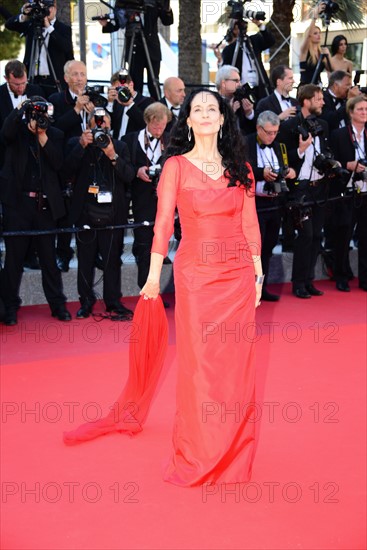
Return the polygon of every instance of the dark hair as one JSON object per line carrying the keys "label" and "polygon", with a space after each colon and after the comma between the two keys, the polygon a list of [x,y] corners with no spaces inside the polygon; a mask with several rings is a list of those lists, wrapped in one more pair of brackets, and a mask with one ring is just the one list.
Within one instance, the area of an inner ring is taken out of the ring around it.
{"label": "dark hair", "polygon": [[333,56],[338,52],[340,44],[342,40],[346,40],[345,41],[348,46],[348,43],[347,38],[343,35],[338,35],[334,37],[334,38],[331,45],[331,52]]}
{"label": "dark hair", "polygon": [[286,72],[286,70],[292,70],[290,67],[284,64],[282,64],[277,66],[272,70],[270,79],[272,84],[274,88],[276,88],[277,82],[278,78],[279,79],[283,80],[285,76]]}
{"label": "dark hair", "polygon": [[322,89],[318,86],[314,84],[306,84],[300,87],[299,86],[298,95],[298,100],[301,106],[303,106],[305,99],[309,100],[313,98],[316,94],[316,93],[321,92],[322,94]]}
{"label": "dark hair", "polygon": [[5,75],[7,79],[11,75],[13,75],[15,79],[16,78],[22,78],[26,73],[26,67],[23,63],[18,60],[10,60],[5,66]]}
{"label": "dark hair", "polygon": [[249,189],[251,186],[251,181],[248,177],[249,169],[246,164],[246,150],[242,136],[237,128],[236,122],[233,111],[225,99],[221,97],[218,93],[206,88],[201,88],[192,91],[186,98],[181,108],[177,122],[172,131],[170,141],[165,153],[165,159],[172,156],[181,155],[192,150],[195,144],[195,138],[193,134],[190,142],[188,138],[188,130],[187,119],[190,114],[192,101],[197,94],[205,92],[212,94],[218,103],[220,111],[224,118],[222,128],[223,139],[218,138],[218,150],[221,155],[224,168],[224,175],[229,178],[228,187],[241,185]]}

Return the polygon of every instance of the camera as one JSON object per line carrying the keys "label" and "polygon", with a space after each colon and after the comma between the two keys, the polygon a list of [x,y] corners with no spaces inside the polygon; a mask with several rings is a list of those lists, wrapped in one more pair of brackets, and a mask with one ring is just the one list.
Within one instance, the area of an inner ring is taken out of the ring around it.
{"label": "camera", "polygon": [[118,76],[119,81],[120,85],[116,89],[118,94],[118,98],[122,103],[126,103],[127,102],[131,99],[132,95],[129,88],[126,84],[127,84],[128,71],[125,69],[121,69]]}
{"label": "camera", "polygon": [[29,4],[30,10],[27,15],[33,19],[39,21],[43,23],[44,18],[50,16],[50,8],[54,6],[54,0],[35,0]]}
{"label": "camera", "polygon": [[229,16],[230,19],[241,20],[244,18],[248,19],[265,20],[266,16],[265,12],[256,12],[252,10],[244,10],[244,5],[246,0],[242,1],[229,0],[227,3],[228,6],[232,8],[231,12]]}
{"label": "camera", "polygon": [[257,103],[256,102],[256,96],[255,96],[251,87],[248,83],[246,83],[242,86],[237,88],[234,93],[233,96],[233,100],[241,102],[242,99],[247,99],[253,104]]}
{"label": "camera", "polygon": [[303,141],[307,141],[309,132],[313,137],[321,136],[323,133],[323,129],[322,125],[318,121],[316,115],[311,115],[305,119],[302,124],[297,126],[297,131],[302,137]]}
{"label": "camera", "polygon": [[148,167],[148,175],[151,180],[154,187],[155,188],[157,187],[160,175],[162,171],[162,166],[159,164],[155,164]]}
{"label": "camera", "polygon": [[32,120],[36,122],[37,127],[41,129],[47,129],[52,121],[53,123],[52,117],[54,110],[54,105],[44,100],[38,100],[34,101],[28,100],[23,103],[22,110],[25,116],[26,122],[28,123]]}
{"label": "camera", "polygon": [[277,173],[277,176],[276,180],[269,182],[265,182],[264,189],[269,194],[279,194],[289,192],[289,189],[287,185],[285,177],[289,173],[289,169],[288,165],[278,169],[272,169],[272,171]]}
{"label": "camera", "polygon": [[94,85],[92,86],[86,86],[84,93],[84,94],[88,96],[90,101],[96,106],[94,107],[100,107],[104,109],[105,109],[108,103],[108,101],[102,94],[104,91],[104,87],[99,85]]}
{"label": "camera", "polygon": [[321,2],[325,4],[325,7],[321,15],[327,25],[330,24],[332,18],[339,10],[339,5],[335,2],[332,0],[321,0],[323,1]]}
{"label": "camera", "polygon": [[317,171],[322,175],[328,178],[338,178],[338,182],[343,186],[347,184],[350,178],[350,174],[348,170],[342,168],[340,164],[337,160],[333,159],[332,154],[329,150],[324,153],[317,154],[313,164]]}
{"label": "camera", "polygon": [[96,127],[92,129],[93,141],[93,145],[103,149],[109,145],[110,141],[109,129],[103,128],[102,127],[106,113],[105,108],[97,108],[94,112],[94,116]]}
{"label": "camera", "polygon": [[362,181],[362,182],[366,182],[367,180],[367,159],[358,159],[358,163],[363,165],[365,168],[362,172],[356,173],[353,174],[353,182]]}

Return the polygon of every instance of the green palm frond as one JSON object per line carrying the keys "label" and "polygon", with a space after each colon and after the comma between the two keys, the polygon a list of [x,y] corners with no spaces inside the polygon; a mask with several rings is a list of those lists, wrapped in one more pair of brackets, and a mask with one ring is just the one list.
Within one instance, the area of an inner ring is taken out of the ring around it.
{"label": "green palm frond", "polygon": [[[346,25],[350,27],[355,27],[358,25],[362,25],[365,21],[366,16],[367,12],[366,7],[365,0],[337,0],[337,4],[339,5],[339,9],[336,14],[333,15],[332,20],[335,21],[339,21]],[[312,8],[320,2],[309,1],[308,3]]]}

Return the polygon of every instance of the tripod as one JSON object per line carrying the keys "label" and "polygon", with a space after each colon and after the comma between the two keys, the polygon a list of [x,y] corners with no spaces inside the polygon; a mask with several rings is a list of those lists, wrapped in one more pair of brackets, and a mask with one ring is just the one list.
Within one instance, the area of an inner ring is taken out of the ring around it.
{"label": "tripod", "polygon": [[242,18],[236,22],[240,31],[236,40],[236,44],[232,60],[232,66],[236,66],[237,57],[240,49],[242,49],[243,55],[247,55],[244,49],[244,43],[251,59],[251,64],[254,63],[258,75],[259,83],[261,82],[265,90],[267,97],[271,93],[263,75],[258,59],[256,57],[251,40],[247,34],[247,24]]}
{"label": "tripod", "polygon": [[[136,44],[136,37],[140,36],[147,62],[149,75],[153,84],[158,99],[160,99],[161,95],[159,83],[159,79],[155,76],[144,32],[140,12],[135,12],[130,17],[130,21],[127,26],[125,34],[125,40],[122,54],[121,65],[122,68],[126,68],[126,63],[131,69],[131,63],[134,52],[134,48]],[[126,52],[127,38],[130,39],[129,49],[127,59],[126,58]]]}
{"label": "tripod", "polygon": [[[49,52],[48,48],[45,42],[45,38],[42,33],[42,26],[41,22],[32,22],[33,28],[33,34],[31,51],[29,67],[29,82],[33,84],[37,75],[40,66],[40,62],[41,50],[43,46],[45,48],[48,64],[49,69],[52,77],[56,86],[58,92],[61,92],[62,89],[59,81],[56,76],[56,75]],[[43,87],[54,87],[49,85],[44,84]]]}

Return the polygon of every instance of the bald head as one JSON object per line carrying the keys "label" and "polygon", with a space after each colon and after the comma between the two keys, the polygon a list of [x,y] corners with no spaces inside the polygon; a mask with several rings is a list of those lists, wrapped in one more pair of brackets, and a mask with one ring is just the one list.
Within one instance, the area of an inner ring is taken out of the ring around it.
{"label": "bald head", "polygon": [[64,78],[69,87],[72,92],[78,95],[83,92],[87,83],[87,73],[86,66],[83,62],[75,60],[70,60],[65,64],[64,69]]}
{"label": "bald head", "polygon": [[180,107],[184,101],[185,95],[185,87],[184,83],[180,78],[176,77],[169,77],[164,81],[163,88],[165,98],[175,107]]}

